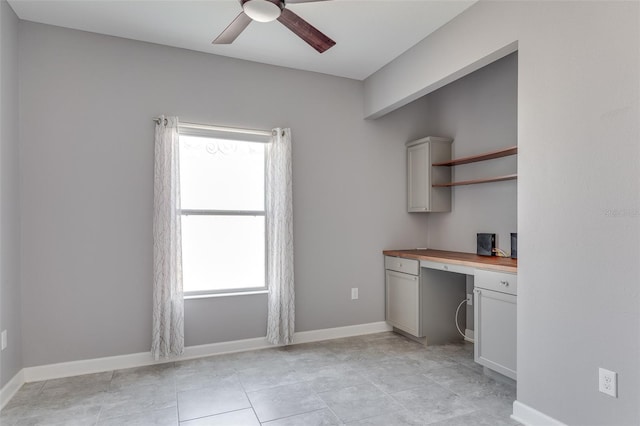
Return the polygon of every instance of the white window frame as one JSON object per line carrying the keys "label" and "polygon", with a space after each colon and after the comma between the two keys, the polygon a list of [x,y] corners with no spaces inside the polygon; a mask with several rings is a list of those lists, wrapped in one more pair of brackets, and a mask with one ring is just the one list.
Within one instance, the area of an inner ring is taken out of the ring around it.
{"label": "white window frame", "polygon": [[[264,286],[241,288],[231,288],[215,290],[184,291],[184,299],[190,299],[231,296],[261,294],[268,293],[267,283],[268,271],[268,246],[266,223],[267,219],[266,204],[266,165],[265,163],[264,196],[264,210],[220,210],[180,209],[180,217],[196,215],[203,216],[263,216],[265,220],[264,238],[265,248],[264,268],[265,272]],[[231,128],[189,123],[179,123],[178,130],[180,135],[207,137],[217,139],[236,140],[242,142],[249,142],[270,143],[271,131],[248,129]],[[263,158],[266,164],[266,152]]]}

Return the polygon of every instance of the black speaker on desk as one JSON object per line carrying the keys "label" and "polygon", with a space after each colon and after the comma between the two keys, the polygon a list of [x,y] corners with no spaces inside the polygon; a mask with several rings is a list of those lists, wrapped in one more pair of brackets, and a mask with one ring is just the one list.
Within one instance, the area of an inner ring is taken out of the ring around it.
{"label": "black speaker on desk", "polygon": [[517,259],[517,233],[511,233],[511,258],[516,259]]}
{"label": "black speaker on desk", "polygon": [[477,255],[486,256],[495,256],[495,252],[494,250],[496,246],[496,234],[484,233],[477,233]]}

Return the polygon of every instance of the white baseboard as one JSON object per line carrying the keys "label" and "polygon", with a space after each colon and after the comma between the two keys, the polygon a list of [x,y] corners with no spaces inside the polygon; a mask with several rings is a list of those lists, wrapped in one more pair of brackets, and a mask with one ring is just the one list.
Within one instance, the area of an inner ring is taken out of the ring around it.
{"label": "white baseboard", "polygon": [[274,346],[267,341],[266,337],[260,337],[258,338],[254,338],[208,344],[186,347],[183,355],[178,358],[173,359],[168,361],[174,361],[185,360],[221,354],[239,352],[269,348]]}
{"label": "white baseboard", "polygon": [[[256,338],[186,347],[183,356],[158,361],[154,361],[150,352],[146,352],[92,359],[45,365],[25,368],[23,375],[23,382],[32,382],[121,369],[178,361],[221,354],[261,349],[275,346],[268,343],[265,337]],[[294,344],[298,344],[368,334],[389,331],[393,329],[385,322],[372,323],[326,329],[298,332],[294,334]]]}
{"label": "white baseboard", "polygon": [[30,367],[24,368],[26,382],[33,382],[101,372],[150,365],[157,363],[171,362],[174,359],[155,362],[149,351],[143,353],[139,353],[83,360]]}
{"label": "white baseboard", "polygon": [[8,382],[0,390],[0,409],[4,408],[5,406],[22,386],[25,382],[24,373],[24,369],[22,369]]}
{"label": "white baseboard", "polygon": [[529,406],[518,401],[513,402],[513,413],[511,418],[527,426],[566,426],[565,424]]}
{"label": "white baseboard", "polygon": [[294,335],[294,344],[306,343],[354,336],[370,334],[383,332],[392,331],[392,327],[383,321],[379,322],[324,329],[301,332],[296,332]]}

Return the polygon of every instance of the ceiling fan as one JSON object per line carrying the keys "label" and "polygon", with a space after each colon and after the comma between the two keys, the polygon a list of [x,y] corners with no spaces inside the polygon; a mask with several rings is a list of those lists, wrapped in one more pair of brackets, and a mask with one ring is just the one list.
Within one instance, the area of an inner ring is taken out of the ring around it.
{"label": "ceiling fan", "polygon": [[252,0],[240,0],[243,10],[234,20],[213,42],[213,44],[231,44],[252,21],[265,22],[270,22],[276,19],[320,53],[322,53],[336,44],[335,42],[292,11],[286,8],[286,3],[303,3],[319,1],[327,1],[325,0],[285,0]]}

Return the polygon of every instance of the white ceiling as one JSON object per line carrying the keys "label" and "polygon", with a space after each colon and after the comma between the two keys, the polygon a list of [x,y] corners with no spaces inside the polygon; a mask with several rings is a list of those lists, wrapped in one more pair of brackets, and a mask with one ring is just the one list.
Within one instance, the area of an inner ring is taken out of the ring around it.
{"label": "white ceiling", "polygon": [[25,20],[148,42],[298,69],[363,80],[476,2],[465,0],[336,0],[286,5],[292,10],[338,43],[323,54],[318,53],[277,21],[268,23],[252,22],[232,45],[212,45],[211,41],[241,12],[239,0],[8,0],[18,17]]}

